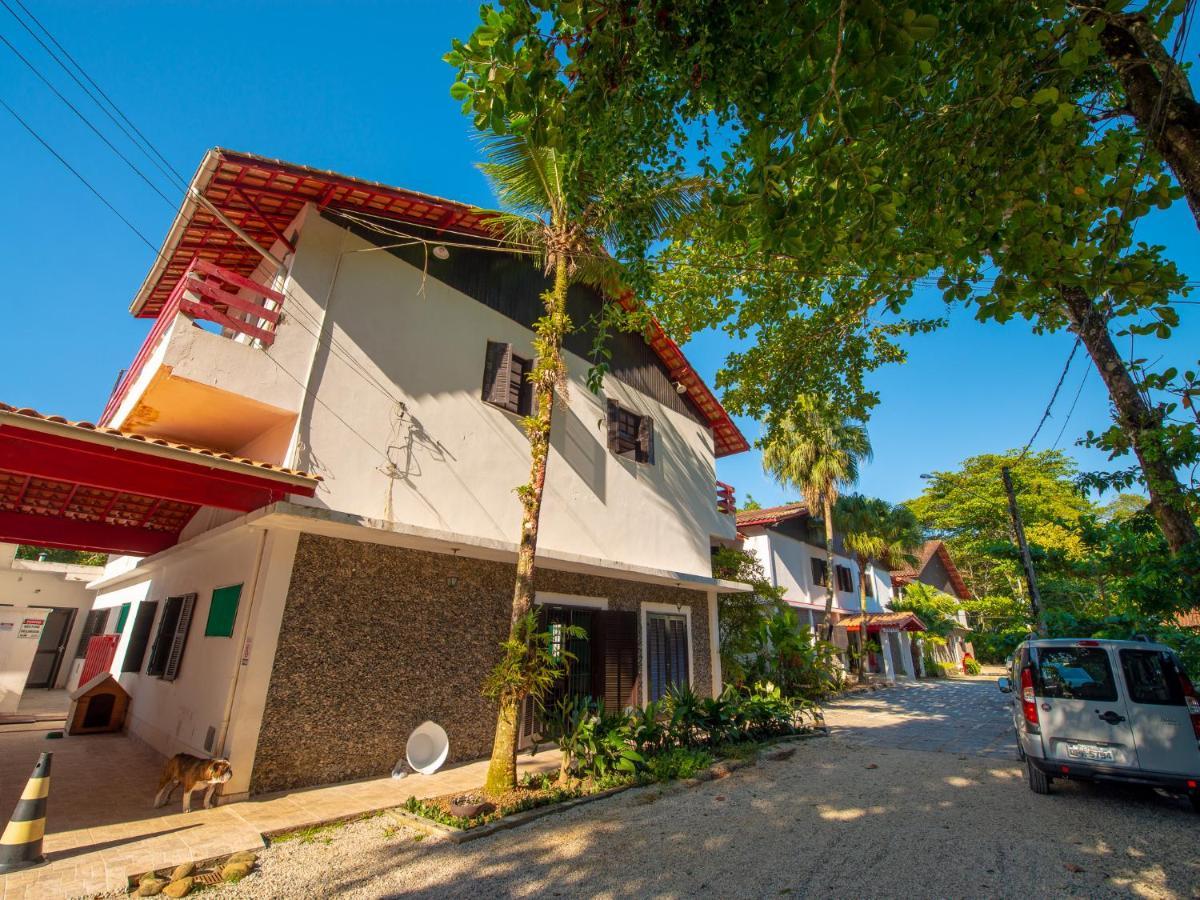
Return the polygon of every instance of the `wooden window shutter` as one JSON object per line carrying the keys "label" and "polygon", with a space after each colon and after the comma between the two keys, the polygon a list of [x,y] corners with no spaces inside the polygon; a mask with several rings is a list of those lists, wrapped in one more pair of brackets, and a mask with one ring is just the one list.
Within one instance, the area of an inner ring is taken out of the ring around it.
{"label": "wooden window shutter", "polygon": [[593,615],[591,658],[592,695],[603,700],[607,712],[619,712],[632,705],[638,705],[636,690],[638,674],[638,624],[636,612],[598,610]]}
{"label": "wooden window shutter", "polygon": [[508,408],[511,384],[512,344],[496,342],[488,340],[487,344],[481,397],[483,401],[504,408]]}
{"label": "wooden window shutter", "polygon": [[606,402],[607,444],[609,450],[613,452],[617,452],[619,448],[618,443],[620,406],[616,401],[609,399]]}
{"label": "wooden window shutter", "polygon": [[189,631],[197,595],[193,593],[177,599],[181,601],[179,614],[169,647],[162,676],[164,681],[174,681],[177,676]]}
{"label": "wooden window shutter", "polygon": [[177,623],[182,602],[181,597],[169,597],[165,602],[163,613],[159,620],[158,626],[146,666],[146,674],[154,676],[161,676],[165,668],[166,660]]}
{"label": "wooden window shutter", "polygon": [[654,419],[648,415],[642,415],[639,420],[637,437],[638,443],[637,462],[654,465]]}
{"label": "wooden window shutter", "polygon": [[86,656],[87,647],[91,637],[105,633],[109,616],[109,609],[91,610],[88,614],[87,613],[76,651],[76,658],[82,658]]}

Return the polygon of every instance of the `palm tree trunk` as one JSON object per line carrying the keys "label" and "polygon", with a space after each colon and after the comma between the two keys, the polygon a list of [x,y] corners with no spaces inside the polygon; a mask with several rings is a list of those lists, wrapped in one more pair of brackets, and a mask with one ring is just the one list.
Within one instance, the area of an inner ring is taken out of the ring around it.
{"label": "palm tree trunk", "polygon": [[832,641],[833,632],[834,578],[834,564],[833,541],[834,536],[833,517],[833,507],[831,499],[826,495],[823,512],[825,533],[826,573],[825,641]]}
{"label": "palm tree trunk", "polygon": [[1146,403],[1112,341],[1104,311],[1080,288],[1062,286],[1060,290],[1072,327],[1088,351],[1107,388],[1117,414],[1117,422],[1127,438],[1141,467],[1151,502],[1150,507],[1173,555],[1200,542],[1200,535],[1188,509],[1184,491],[1168,457],[1168,450],[1160,414]]}
{"label": "palm tree trunk", "polygon": [[[555,263],[553,288],[542,295],[546,314],[537,324],[538,348],[541,354],[532,376],[534,414],[525,421],[531,456],[530,482],[517,489],[523,511],[510,624],[510,637],[515,635],[517,623],[531,610],[534,599],[537,544],[551,430],[555,388],[561,367],[561,346],[566,326],[565,311],[569,283],[566,261],[560,256]],[[496,797],[516,787],[516,761],[519,713],[524,696],[510,695],[501,698],[493,747],[485,784],[485,793]]]}
{"label": "palm tree trunk", "polygon": [[865,682],[867,678],[867,652],[866,645],[868,640],[867,615],[867,606],[865,561],[859,557],[858,563],[860,606],[860,614],[863,620],[859,630],[860,650],[860,667],[859,676],[861,682]]}

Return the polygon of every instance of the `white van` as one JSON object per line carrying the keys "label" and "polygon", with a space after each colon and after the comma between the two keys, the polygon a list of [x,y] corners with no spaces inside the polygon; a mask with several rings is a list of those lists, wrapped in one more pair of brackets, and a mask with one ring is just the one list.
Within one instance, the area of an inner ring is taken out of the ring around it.
{"label": "white van", "polygon": [[1029,639],[1017,648],[1010,660],[1010,676],[997,680],[1002,693],[1015,693],[1012,712],[1020,756],[1026,763],[1029,787],[1038,794],[1048,794],[1054,778],[1105,780],[1148,785],[1188,795],[1194,808],[1200,810],[1200,699],[1177,654],[1165,645],[1147,642],[1091,639]]}

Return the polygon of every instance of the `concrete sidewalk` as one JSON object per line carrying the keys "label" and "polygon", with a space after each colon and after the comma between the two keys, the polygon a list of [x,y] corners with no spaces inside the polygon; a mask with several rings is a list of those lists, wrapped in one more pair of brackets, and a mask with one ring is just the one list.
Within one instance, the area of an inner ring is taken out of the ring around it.
{"label": "concrete sidewalk", "polygon": [[[0,814],[7,820],[41,750],[54,752],[44,849],[49,864],[0,877],[0,899],[76,897],[125,888],[128,876],[189,861],[198,861],[264,846],[264,836],[358,816],[401,805],[409,796],[426,797],[479,788],[484,780],[487,760],[445,769],[431,776],[411,775],[404,779],[380,778],[327,787],[286,792],[185,814],[180,812],[178,791],[169,806],[157,811],[152,804],[163,759],[139,741],[117,734],[46,740],[43,731],[0,734]],[[551,748],[533,757],[523,754],[519,759],[520,772],[557,769],[559,753]]]}

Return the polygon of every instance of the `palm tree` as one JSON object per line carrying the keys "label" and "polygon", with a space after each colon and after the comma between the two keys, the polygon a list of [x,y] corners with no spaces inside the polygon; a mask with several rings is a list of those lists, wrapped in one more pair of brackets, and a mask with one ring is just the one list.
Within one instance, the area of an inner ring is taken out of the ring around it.
{"label": "palm tree", "polygon": [[[487,160],[479,166],[493,187],[502,209],[488,212],[487,220],[508,249],[531,256],[552,279],[552,286],[543,293],[544,314],[534,325],[536,362],[529,376],[532,387],[532,412],[522,422],[530,443],[531,466],[529,481],[516,489],[523,510],[510,624],[510,640],[533,633],[522,624],[533,605],[537,541],[555,397],[566,402],[567,378],[561,343],[573,327],[566,310],[569,285],[580,282],[614,293],[619,283],[619,266],[605,250],[615,234],[618,208],[623,222],[636,221],[652,236],[692,209],[699,185],[694,180],[663,184],[648,192],[624,193],[620,184],[593,190],[559,150],[536,145],[519,134],[490,135],[481,139]],[[484,789],[495,796],[516,787],[516,756],[519,710],[524,697],[519,690],[507,692],[500,699],[493,751]]]}
{"label": "palm tree", "polygon": [[863,618],[858,631],[860,680],[866,681],[867,605],[866,581],[868,565],[874,560],[888,568],[897,568],[902,561],[915,562],[915,552],[923,545],[924,537],[915,515],[906,506],[895,506],[881,499],[852,494],[839,499],[834,509],[833,517],[847,553],[853,556],[858,566],[860,606]]}
{"label": "palm tree", "polygon": [[825,535],[826,577],[825,640],[832,640],[834,594],[833,509],[842,487],[852,485],[857,481],[860,462],[871,459],[872,452],[865,426],[839,414],[814,397],[802,397],[796,407],[770,435],[763,448],[763,466],[777,482],[800,489],[811,514],[818,515],[823,519]]}

